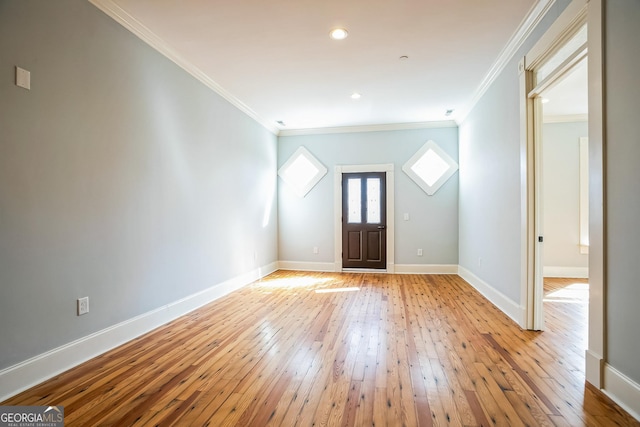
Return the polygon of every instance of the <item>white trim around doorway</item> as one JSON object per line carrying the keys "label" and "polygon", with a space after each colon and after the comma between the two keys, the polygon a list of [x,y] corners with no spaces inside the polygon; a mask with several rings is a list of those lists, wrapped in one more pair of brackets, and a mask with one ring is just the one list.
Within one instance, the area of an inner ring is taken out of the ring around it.
{"label": "white trim around doorway", "polygon": [[606,252],[604,200],[606,187],[604,181],[604,153],[606,145],[604,127],[603,49],[603,0],[573,0],[565,10],[520,63],[521,83],[521,163],[523,167],[521,176],[522,204],[522,221],[521,226],[523,241],[521,305],[526,309],[525,321],[527,329],[535,327],[535,307],[542,303],[533,300],[536,267],[533,262],[536,242],[535,225],[535,208],[533,204],[534,178],[533,171],[534,139],[533,112],[534,102],[528,89],[532,89],[532,72],[542,63],[581,26],[587,23],[588,39],[587,43],[589,84],[588,92],[589,114],[589,281],[590,288],[588,348],[586,352],[586,380],[599,389],[606,388],[605,379],[606,343],[605,314],[606,284]]}
{"label": "white trim around doorway", "polygon": [[[520,151],[521,157],[521,232],[522,240],[521,279],[521,306],[525,307],[524,328],[541,331],[544,327],[542,295],[542,279],[543,275],[542,256],[542,218],[541,195],[541,153],[540,148],[543,118],[539,93],[534,89],[539,87],[534,80],[535,72],[577,33],[587,22],[587,0],[573,0],[558,18],[519,63],[520,83],[520,108],[521,138]],[[564,63],[555,68],[544,81],[549,85],[557,81],[568,69]],[[583,54],[583,47],[578,47],[577,53]]]}

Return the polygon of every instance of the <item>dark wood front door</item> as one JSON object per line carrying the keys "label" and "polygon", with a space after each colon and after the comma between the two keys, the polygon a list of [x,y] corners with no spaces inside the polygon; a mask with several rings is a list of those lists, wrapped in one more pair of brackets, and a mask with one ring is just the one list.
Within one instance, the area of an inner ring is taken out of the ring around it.
{"label": "dark wood front door", "polygon": [[366,173],[344,173],[342,177],[342,264],[343,268],[363,268],[386,269],[386,172],[368,172]]}

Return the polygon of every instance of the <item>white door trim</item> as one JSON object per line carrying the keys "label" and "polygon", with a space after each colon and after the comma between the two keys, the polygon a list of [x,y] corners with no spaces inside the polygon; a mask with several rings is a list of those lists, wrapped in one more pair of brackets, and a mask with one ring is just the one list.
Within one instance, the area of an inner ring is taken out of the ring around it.
{"label": "white door trim", "polygon": [[[540,173],[541,157],[540,153],[542,120],[538,95],[533,89],[536,85],[534,78],[535,72],[556,52],[561,48],[580,30],[587,20],[587,0],[573,0],[547,31],[531,49],[519,64],[520,79],[521,167],[521,234],[522,238],[521,279],[521,304],[525,309],[525,325],[526,329],[542,330],[544,326],[542,279],[543,275],[542,254],[542,243],[538,242],[538,237],[542,235],[541,177]],[[552,72],[545,80],[557,80],[568,69],[563,65]]]}
{"label": "white door trim", "polygon": [[386,188],[387,240],[387,251],[386,255],[387,259],[386,273],[395,273],[394,252],[394,231],[395,227],[394,212],[394,164],[373,164],[371,165],[341,165],[335,166],[334,175],[334,267],[336,272],[343,271],[342,264],[342,174],[347,173],[370,172],[386,172]]}
{"label": "white door trim", "polygon": [[607,251],[605,235],[605,155],[606,147],[604,113],[604,67],[603,4],[602,0],[590,0],[588,7],[588,86],[589,120],[588,124],[589,150],[589,282],[590,286],[588,335],[588,348],[586,354],[586,380],[600,389],[605,387],[606,340],[605,318],[606,312],[606,265]]}
{"label": "white door trim", "polygon": [[606,284],[605,279],[606,261],[606,248],[604,236],[604,154],[605,146],[603,106],[603,9],[602,0],[574,0],[528,53],[520,64],[521,146],[521,204],[522,210],[521,233],[523,242],[521,263],[522,269],[521,305],[525,308],[526,329],[536,329],[536,310],[542,310],[542,301],[537,300],[535,272],[543,267],[535,263],[537,239],[536,231],[535,180],[534,170],[535,166],[535,101],[528,96],[533,88],[532,72],[561,46],[586,22],[588,23],[589,124],[589,236],[590,240],[589,267],[590,298],[589,305],[589,336],[586,354],[586,380],[601,389],[604,384],[603,367],[606,359],[605,302]]}

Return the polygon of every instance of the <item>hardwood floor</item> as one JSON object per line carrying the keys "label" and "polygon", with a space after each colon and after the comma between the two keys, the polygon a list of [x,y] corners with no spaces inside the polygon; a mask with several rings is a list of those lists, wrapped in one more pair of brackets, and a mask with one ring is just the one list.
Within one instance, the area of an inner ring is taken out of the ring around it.
{"label": "hardwood floor", "polygon": [[584,384],[585,317],[574,319],[574,313],[586,311],[585,302],[561,302],[568,283],[549,282],[546,307],[548,331],[542,333],[523,331],[458,276],[308,273],[280,271],[8,400],[2,405],[64,405],[66,425],[294,426],[441,425],[488,426],[550,425],[628,426],[640,424],[596,390]]}

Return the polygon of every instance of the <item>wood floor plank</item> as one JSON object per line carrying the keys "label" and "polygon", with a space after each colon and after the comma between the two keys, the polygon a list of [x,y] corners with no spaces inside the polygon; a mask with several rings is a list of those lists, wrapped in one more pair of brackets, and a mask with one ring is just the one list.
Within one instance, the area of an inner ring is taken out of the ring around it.
{"label": "wood floor plank", "polygon": [[486,386],[487,390],[495,400],[499,408],[496,418],[500,420],[500,423],[511,426],[523,426],[526,424],[518,415],[511,403],[506,396],[505,392],[495,380],[494,376],[492,374],[491,368],[482,363],[476,363],[475,367],[482,381]]}
{"label": "wood floor plank", "polygon": [[64,405],[65,425],[224,426],[423,426],[446,425],[485,426],[549,425],[640,426],[638,422],[584,380],[587,300],[581,290],[588,285],[575,279],[545,280],[546,332],[523,331],[468,284],[456,275],[400,275],[365,273],[319,273],[280,271],[17,395],[1,405]]}
{"label": "wood floor plank", "polygon": [[231,394],[233,387],[230,380],[222,380],[211,385],[211,388],[201,393],[193,404],[188,412],[185,412],[179,420],[179,425],[192,425],[194,426],[205,425],[210,416],[217,412],[220,407],[228,398]]}
{"label": "wood floor plank", "polygon": [[362,381],[360,387],[360,398],[357,410],[355,414],[355,419],[354,426],[374,426],[373,416],[374,418],[375,391],[375,383],[372,381]]}
{"label": "wood floor plank", "polygon": [[[311,359],[302,364],[302,369],[298,370],[296,376],[281,401],[283,408],[286,412],[282,416],[282,421],[279,420],[280,416],[274,418],[279,422],[271,425],[300,425],[303,415],[310,416],[315,410],[317,402],[310,399],[313,386],[320,381],[320,375],[322,371],[324,354],[322,351],[323,344],[315,341],[314,346],[315,352],[308,357]],[[328,375],[328,371],[324,374]]]}

